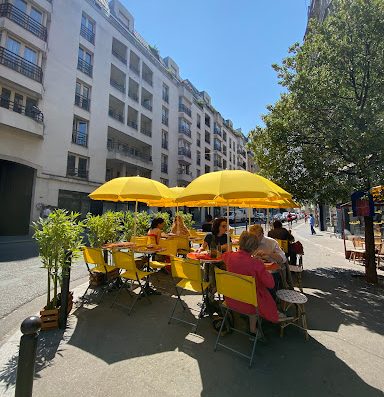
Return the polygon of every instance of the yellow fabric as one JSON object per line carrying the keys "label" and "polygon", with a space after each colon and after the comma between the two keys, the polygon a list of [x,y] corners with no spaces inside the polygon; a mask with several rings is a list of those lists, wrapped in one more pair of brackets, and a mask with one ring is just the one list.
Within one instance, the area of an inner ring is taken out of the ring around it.
{"label": "yellow fabric", "polygon": [[178,236],[177,236],[173,238],[177,246],[177,250],[183,250],[189,252],[190,252],[189,240],[188,237]]}
{"label": "yellow fabric", "polygon": [[157,181],[151,179],[138,176],[131,177],[122,177],[113,179],[105,183],[89,195],[90,198],[94,200],[119,201],[135,201],[146,202],[150,200],[167,200],[172,199],[176,196],[168,187]]}
{"label": "yellow fabric", "polygon": [[171,258],[172,277],[176,278],[187,279],[190,281],[195,281],[201,284],[202,280],[202,273],[201,269],[200,262],[196,260],[185,259],[181,258]]}
{"label": "yellow fabric", "polygon": [[[160,252],[160,255],[164,255],[172,257],[171,258],[176,256],[177,252],[177,241],[173,239],[166,240],[162,239],[160,241],[160,247],[165,248],[165,251]],[[169,262],[153,261],[150,262],[150,263],[150,267],[155,268],[163,268],[167,265],[171,265],[170,264]]]}
{"label": "yellow fabric", "polygon": [[136,264],[134,258],[133,252],[126,252],[116,251],[112,253],[113,260],[116,267],[129,271],[133,271],[134,273],[136,270]]}
{"label": "yellow fabric", "polygon": [[280,247],[284,252],[284,253],[288,253],[288,240],[285,240],[275,239],[279,245]]}
{"label": "yellow fabric", "polygon": [[276,200],[284,198],[291,199],[291,195],[270,181],[256,174],[241,170],[225,170],[204,174],[192,181],[176,199],[176,203],[191,201],[210,201],[215,200],[219,206],[230,205],[229,201],[233,199],[236,200],[269,199]]}
{"label": "yellow fabric", "polygon": [[216,286],[218,294],[224,295],[225,297],[235,299],[235,300],[253,305],[257,308],[256,286],[254,277],[250,276],[242,275],[230,272],[225,271],[215,267]]}
{"label": "yellow fabric", "polygon": [[132,236],[130,240],[130,241],[134,243],[138,246],[146,246],[148,243],[148,236]]}
{"label": "yellow fabric", "polygon": [[146,277],[151,274],[153,273],[151,272],[145,272],[138,270],[134,271],[136,272],[130,271],[126,271],[119,276],[121,277],[130,280],[135,280],[139,279],[140,280]]}
{"label": "yellow fabric", "polygon": [[83,248],[83,253],[84,261],[89,264],[99,265],[102,266],[106,265],[104,260],[103,253],[101,248],[94,248],[87,247]]}
{"label": "yellow fabric", "polygon": [[101,266],[102,265],[91,268],[90,267],[91,272],[100,273],[110,272],[116,270],[116,267],[114,266],[105,265]]}
{"label": "yellow fabric", "polygon": [[177,285],[177,287],[194,292],[202,292],[206,290],[206,288],[211,284],[208,282],[204,282],[202,283],[197,281],[193,281],[188,279],[182,279]]}

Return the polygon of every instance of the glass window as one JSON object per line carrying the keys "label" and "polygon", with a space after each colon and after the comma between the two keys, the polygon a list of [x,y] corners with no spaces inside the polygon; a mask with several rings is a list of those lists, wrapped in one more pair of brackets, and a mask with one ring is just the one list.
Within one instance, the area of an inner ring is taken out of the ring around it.
{"label": "glass window", "polygon": [[14,53],[19,55],[20,47],[20,42],[17,41],[9,37],[8,36],[6,43],[6,48],[10,51]]}
{"label": "glass window", "polygon": [[5,88],[2,88],[0,103],[0,107],[9,108],[10,97],[11,95],[11,91]]}
{"label": "glass window", "polygon": [[23,96],[17,93],[15,93],[14,100],[13,111],[20,113],[22,112],[23,98]]}
{"label": "glass window", "polygon": [[15,0],[15,1],[14,5],[19,9],[25,13],[27,8],[27,3],[25,1],[21,0]]}
{"label": "glass window", "polygon": [[79,176],[82,176],[81,173],[85,174],[87,169],[87,160],[88,159],[79,157],[78,162],[78,170]]}
{"label": "glass window", "polygon": [[83,121],[80,121],[80,119],[77,123],[77,128],[79,132],[86,134],[87,132],[87,122]]}
{"label": "glass window", "polygon": [[27,47],[25,47],[24,52],[24,59],[32,63],[37,64],[37,55],[36,51],[33,50]]}
{"label": "glass window", "polygon": [[94,22],[88,17],[84,14],[82,16],[82,26],[86,27],[88,29],[92,32],[94,32]]}
{"label": "glass window", "polygon": [[31,8],[30,17],[33,19],[37,22],[41,24],[42,24],[43,18],[43,13],[33,7]]}

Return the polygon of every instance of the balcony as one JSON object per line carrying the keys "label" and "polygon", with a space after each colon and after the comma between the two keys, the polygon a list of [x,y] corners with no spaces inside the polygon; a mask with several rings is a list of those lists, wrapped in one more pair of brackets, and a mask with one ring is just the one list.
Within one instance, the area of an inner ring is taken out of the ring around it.
{"label": "balcony", "polygon": [[111,145],[110,142],[107,146],[108,150],[108,158],[113,158],[118,160],[122,157],[126,157],[137,160],[141,161],[147,165],[152,162],[151,155],[147,153],[144,153],[137,149],[131,146],[117,142],[113,142]]}
{"label": "balcony", "polygon": [[150,102],[151,101],[145,100],[142,101],[142,106],[150,111],[152,111],[152,106]]}
{"label": "balcony", "polygon": [[124,64],[127,65],[127,59],[117,51],[113,48],[112,47],[112,52],[113,56],[114,56]]}
{"label": "balcony", "polygon": [[143,77],[142,75],[143,80],[151,86],[153,85],[152,74],[150,73],[146,73],[144,74],[143,72]]}
{"label": "balcony", "polygon": [[36,81],[41,83],[43,74],[41,68],[37,65],[33,63],[28,61],[16,54],[10,51],[3,47],[0,47],[0,64],[1,64],[18,72]]}
{"label": "balcony", "polygon": [[75,95],[75,105],[76,105],[83,109],[87,111],[89,111],[90,107],[90,100],[89,98],[82,95],[76,94]]}
{"label": "balcony", "polygon": [[92,44],[94,44],[95,40],[95,35],[92,30],[83,25],[81,25],[80,33],[82,37],[83,37]]}
{"label": "balcony", "polygon": [[162,97],[163,101],[166,101],[164,102],[169,103],[169,96],[167,94],[163,94]]}
{"label": "balcony", "polygon": [[22,27],[44,41],[47,41],[47,28],[16,7],[12,3],[6,2],[8,3],[0,4],[0,17],[5,17]]}
{"label": "balcony", "polygon": [[184,147],[179,147],[178,150],[178,155],[183,156],[184,156],[190,159],[191,157],[191,150]]}
{"label": "balcony", "polygon": [[15,102],[11,101],[5,97],[0,96],[0,107],[7,109],[26,116],[31,118],[38,122],[43,122],[44,118],[43,114],[37,106],[34,106],[26,107]]}
{"label": "balcony", "polygon": [[152,134],[151,130],[148,129],[148,127],[143,127],[145,126],[141,127],[140,132],[150,137],[152,136]]}
{"label": "balcony", "polygon": [[129,97],[133,100],[137,102],[138,102],[138,94],[133,91],[129,91],[128,94]]}
{"label": "balcony", "polygon": [[121,122],[122,123],[124,123],[124,115],[118,111],[114,109],[110,108],[108,112],[109,116]]}
{"label": "balcony", "polygon": [[188,126],[183,125],[179,125],[179,133],[183,134],[189,137],[190,139],[191,137],[191,131]]}
{"label": "balcony", "polygon": [[123,83],[119,82],[114,79],[111,78],[110,81],[110,85],[117,89],[118,90],[123,93],[125,93],[125,87]]}
{"label": "balcony", "polygon": [[84,132],[85,131],[73,130],[72,135],[72,143],[74,143],[81,146],[87,147],[88,145],[88,133]]}
{"label": "balcony", "polygon": [[190,109],[183,104],[179,104],[179,112],[182,112],[186,114],[190,117],[191,117],[191,109]]}
{"label": "balcony", "polygon": [[215,125],[214,128],[214,134],[217,135],[222,136],[222,132],[220,128]]}
{"label": "balcony", "polygon": [[88,179],[88,171],[83,169],[75,168],[67,168],[67,176],[72,177],[74,177],[84,179]]}
{"label": "balcony", "polygon": [[168,150],[168,140],[166,139],[162,139],[162,141],[161,145],[162,149],[164,149]]}
{"label": "balcony", "polygon": [[139,76],[140,74],[140,70],[138,65],[130,64],[129,66],[130,70],[131,70],[136,74]]}
{"label": "balcony", "polygon": [[192,172],[183,170],[184,169],[178,169],[178,181],[184,182],[188,182],[188,183],[192,181],[193,177],[192,176]]}
{"label": "balcony", "polygon": [[77,69],[89,76],[92,77],[93,71],[93,66],[87,62],[80,58],[78,58],[78,62]]}
{"label": "balcony", "polygon": [[166,125],[167,127],[168,125],[168,117],[167,117],[164,115],[162,115],[162,124]]}

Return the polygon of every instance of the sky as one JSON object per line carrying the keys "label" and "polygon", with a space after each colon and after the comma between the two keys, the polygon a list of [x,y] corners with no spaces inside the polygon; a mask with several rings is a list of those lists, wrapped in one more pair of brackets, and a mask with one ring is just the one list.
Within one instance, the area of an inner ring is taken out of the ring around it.
{"label": "sky", "polygon": [[159,50],[162,57],[170,56],[179,66],[180,76],[184,79],[189,79],[199,91],[205,91],[210,95],[212,104],[225,119],[232,119],[235,128],[241,128],[245,135],[257,125],[262,125],[261,115],[266,113],[266,105],[275,103],[283,90],[271,65],[282,61],[292,44],[303,39],[307,20],[307,10],[310,0],[193,0],[189,1],[177,0],[120,0],[135,18],[135,30],[139,32],[150,45],[155,45]]}

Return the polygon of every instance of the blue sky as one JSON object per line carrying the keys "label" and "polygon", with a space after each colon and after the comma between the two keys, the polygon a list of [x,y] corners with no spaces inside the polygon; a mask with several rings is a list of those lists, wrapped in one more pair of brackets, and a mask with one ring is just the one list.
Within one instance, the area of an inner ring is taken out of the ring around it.
{"label": "blue sky", "polygon": [[273,103],[278,99],[283,87],[278,86],[276,74],[271,67],[271,63],[279,63],[287,54],[288,47],[296,41],[302,41],[307,21],[307,7],[310,0],[194,0],[190,1],[174,0],[121,0],[135,18],[135,28],[149,44],[157,46],[162,57],[171,56],[179,66],[181,77],[189,79],[198,89],[207,91],[212,99],[212,104],[224,117],[232,120],[235,128],[241,127],[245,135],[257,125],[262,125],[260,116],[266,112],[266,105]]}

